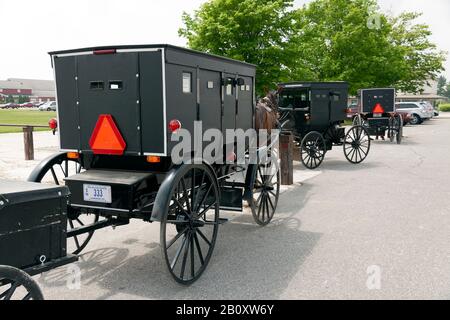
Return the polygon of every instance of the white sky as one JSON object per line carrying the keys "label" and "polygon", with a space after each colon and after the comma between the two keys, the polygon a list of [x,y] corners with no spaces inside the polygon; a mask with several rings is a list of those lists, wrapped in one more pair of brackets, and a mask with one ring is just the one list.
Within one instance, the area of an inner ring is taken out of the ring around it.
{"label": "white sky", "polygon": [[[0,0],[0,23],[2,30],[0,49],[0,79],[13,77],[45,79],[52,79],[52,72],[47,51],[93,46],[127,44],[167,43],[184,46],[186,41],[178,37],[178,29],[181,25],[181,15],[183,11],[192,12],[205,0],[47,0]],[[433,40],[443,50],[450,52],[450,38],[447,34],[450,30],[450,0],[379,0],[382,9],[398,14],[404,10],[424,12],[422,20],[430,25],[433,32]],[[448,56],[446,76],[450,79],[450,55]],[[309,0],[296,0],[298,6]]]}

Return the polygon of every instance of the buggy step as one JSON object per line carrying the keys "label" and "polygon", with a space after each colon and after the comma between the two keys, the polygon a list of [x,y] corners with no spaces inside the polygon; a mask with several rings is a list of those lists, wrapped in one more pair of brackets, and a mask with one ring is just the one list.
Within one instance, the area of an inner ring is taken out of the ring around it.
{"label": "buggy step", "polygon": [[219,225],[221,225],[229,222],[229,219],[225,218],[219,218]]}

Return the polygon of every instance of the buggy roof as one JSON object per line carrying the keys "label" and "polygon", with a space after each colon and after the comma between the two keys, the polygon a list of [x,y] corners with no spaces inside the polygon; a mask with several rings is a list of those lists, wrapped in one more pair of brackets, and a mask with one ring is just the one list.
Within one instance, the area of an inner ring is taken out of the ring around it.
{"label": "buggy roof", "polygon": [[278,84],[278,86],[286,89],[297,89],[301,88],[320,89],[331,89],[342,88],[347,89],[349,85],[348,84],[347,82],[339,81],[337,82],[292,82],[282,83]]}
{"label": "buggy roof", "polygon": [[90,47],[85,48],[75,49],[56,51],[49,52],[49,55],[53,56],[56,55],[63,55],[77,54],[85,52],[91,52],[99,50],[114,50],[112,49],[121,50],[128,50],[151,49],[156,49],[160,48],[183,52],[205,57],[207,57],[223,61],[228,61],[234,63],[241,64],[250,67],[256,68],[256,65],[241,61],[217,55],[202,52],[182,47],[180,47],[168,44],[146,44],[144,45],[122,45],[116,46],[112,45],[108,46]]}

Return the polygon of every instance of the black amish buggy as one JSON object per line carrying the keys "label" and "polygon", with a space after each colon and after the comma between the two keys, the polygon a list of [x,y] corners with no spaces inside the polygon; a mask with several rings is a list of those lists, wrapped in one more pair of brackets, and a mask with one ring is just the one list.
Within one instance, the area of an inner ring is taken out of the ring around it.
{"label": "black amish buggy", "polygon": [[396,90],[392,88],[386,88],[382,89],[363,89],[358,91],[358,102],[359,114],[354,117],[353,121],[354,125],[363,125],[371,136],[376,136],[377,140],[380,136],[384,140],[386,133],[391,142],[396,141],[398,145],[402,143],[403,129],[403,120],[400,114],[396,113],[396,106],[395,102],[396,98]]}
{"label": "black amish buggy", "polygon": [[[219,216],[220,210],[243,211],[243,200],[249,204],[256,223],[263,226],[271,222],[277,206],[280,184],[277,160],[240,164],[235,161],[193,162],[174,163],[170,154],[176,143],[171,141],[171,133],[175,134],[182,128],[193,131],[195,121],[202,120],[204,129],[213,128],[221,130],[254,128],[255,98],[255,65],[168,45],[147,45],[93,48],[54,52],[50,53],[56,79],[61,152],[50,157],[37,166],[29,178],[29,182],[67,186],[58,191],[68,198],[67,210],[63,209],[56,227],[52,229],[51,245],[63,246],[66,238],[70,240],[67,246],[67,257],[62,251],[54,257],[33,246],[35,234],[26,235],[30,251],[23,251],[27,263],[20,263],[13,259],[4,261],[0,251],[0,263],[22,269],[37,266],[43,268],[72,259],[85,248],[96,230],[110,226],[126,225],[133,219],[160,223],[160,239],[164,259],[173,278],[181,284],[190,284],[197,280],[205,270],[212,255],[220,225],[227,221]],[[269,146],[257,149],[260,160],[269,155]],[[18,249],[25,243],[18,238],[10,242]],[[33,199],[35,183],[24,196]],[[18,231],[11,225],[11,232]],[[0,245],[4,241],[0,233]],[[230,159],[230,155],[219,156]]]}
{"label": "black amish buggy", "polygon": [[279,84],[279,101],[280,119],[282,130],[292,132],[296,141],[300,146],[300,152],[302,163],[309,169],[317,169],[323,161],[327,151],[331,150],[333,146],[343,146],[344,154],[348,161],[354,164],[359,164],[365,160],[370,150],[370,141],[367,131],[361,126],[353,126],[346,132],[342,124],[346,118],[348,93],[348,84],[344,82],[293,82]]}

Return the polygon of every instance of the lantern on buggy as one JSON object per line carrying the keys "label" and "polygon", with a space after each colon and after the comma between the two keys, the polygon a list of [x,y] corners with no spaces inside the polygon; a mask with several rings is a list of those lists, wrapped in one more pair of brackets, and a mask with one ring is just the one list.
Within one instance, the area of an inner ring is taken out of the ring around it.
{"label": "lantern on buggy", "polygon": [[52,129],[53,134],[54,136],[58,127],[58,123],[56,119],[53,118],[49,120],[48,124],[50,129]]}

